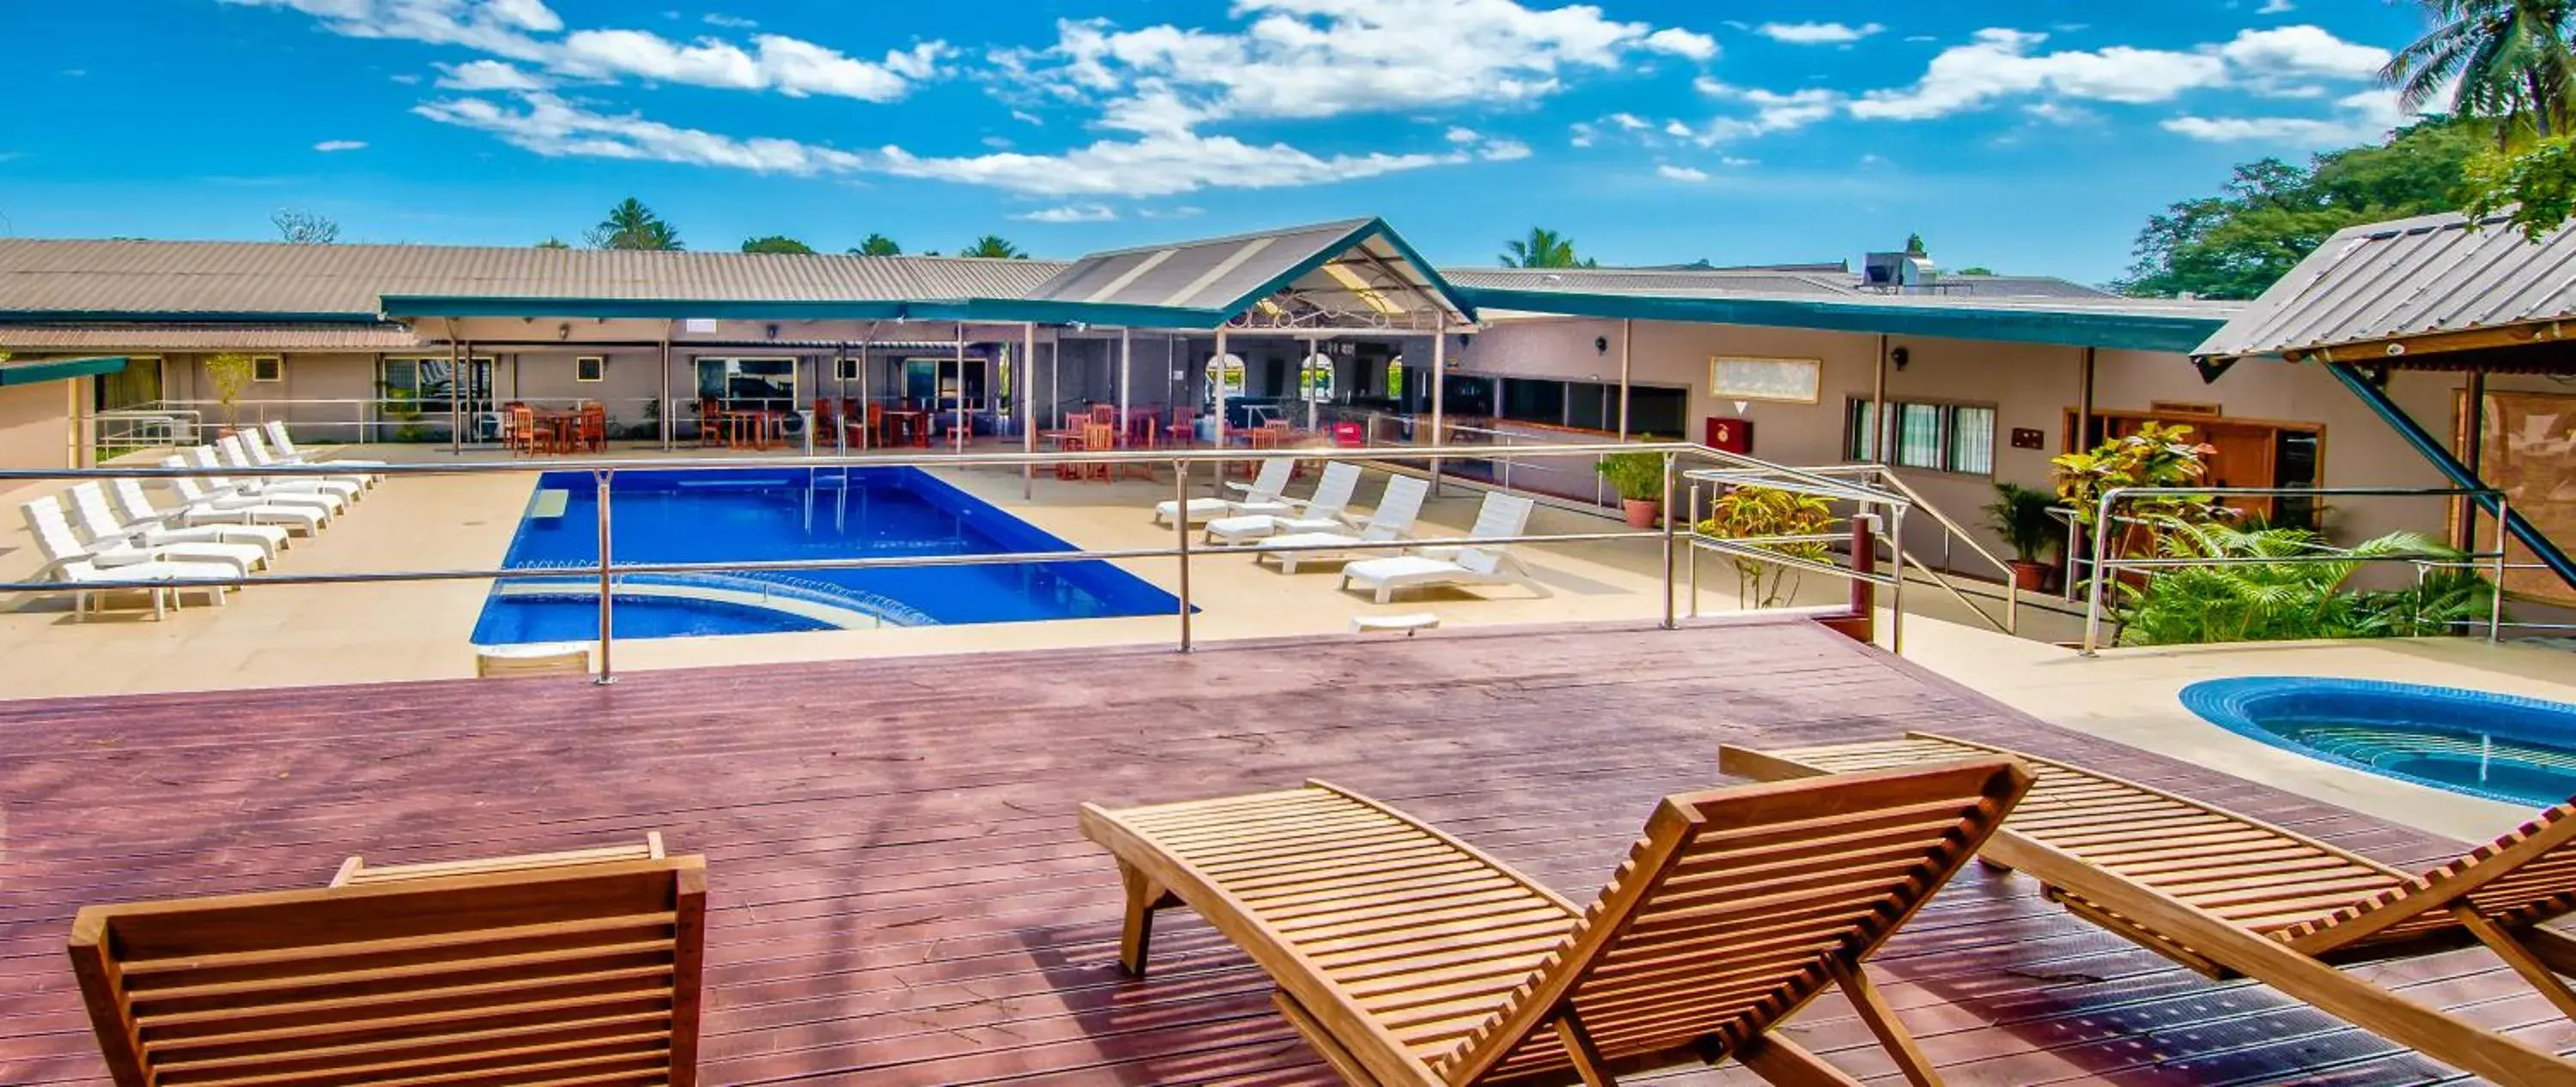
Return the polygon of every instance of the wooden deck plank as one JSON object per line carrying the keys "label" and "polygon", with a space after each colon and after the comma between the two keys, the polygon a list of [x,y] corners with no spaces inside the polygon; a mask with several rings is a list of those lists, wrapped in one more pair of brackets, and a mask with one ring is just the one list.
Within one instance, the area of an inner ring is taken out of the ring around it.
{"label": "wooden deck plank", "polygon": [[[0,856],[0,1083],[96,1084],[101,1074],[60,950],[68,915],[83,903],[318,885],[351,852],[381,864],[612,843],[658,828],[676,850],[709,855],[710,913],[704,1055],[705,1082],[1316,1084],[1330,1078],[1269,1008],[1266,979],[1185,911],[1162,923],[1154,978],[1132,981],[1114,970],[1120,887],[1104,856],[1074,830],[1076,802],[1153,803],[1327,779],[1384,798],[1477,844],[1581,901],[1598,889],[1658,796],[1713,784],[1719,743],[1791,745],[1885,737],[1916,727],[2005,742],[2227,804],[2398,863],[2448,855],[2455,844],[2040,724],[1926,672],[1802,624],[1651,630],[1576,629],[1224,646],[1187,657],[1154,650],[1072,651],[651,673],[603,689],[578,681],[461,682],[0,703],[0,786],[8,836]],[[2435,1067],[2249,983],[2210,983],[2063,914],[2019,879],[1974,869],[1924,911],[1877,961],[1884,994],[1956,1082],[2402,1082]],[[2470,952],[2375,968],[2383,982],[2551,1045],[2576,1042],[2493,958]],[[1801,1043],[1874,1080],[1891,1073],[1846,1004],[1826,999],[1792,1024]],[[1671,1084],[1745,1083],[1740,1069],[1691,1069],[1644,1078]]]}

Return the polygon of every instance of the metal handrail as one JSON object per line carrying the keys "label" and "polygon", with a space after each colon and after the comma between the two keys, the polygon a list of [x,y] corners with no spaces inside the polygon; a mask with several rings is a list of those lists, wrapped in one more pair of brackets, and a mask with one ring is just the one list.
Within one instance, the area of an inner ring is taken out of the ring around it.
{"label": "metal handrail", "polygon": [[[2113,509],[2120,501],[2138,497],[2212,498],[2223,497],[2435,497],[2492,499],[2498,523],[2505,523],[2511,507],[2505,492],[2491,488],[2419,487],[2279,488],[2239,487],[2123,487],[2106,490],[2098,498],[2094,525],[2120,524]],[[2088,600],[2081,654],[2086,657],[2099,656],[2101,626],[2105,611],[2105,585],[2124,569],[2150,570],[2159,568],[2253,564],[2295,565],[2314,562],[2423,562],[2427,555],[2356,556],[2349,553],[2244,559],[2117,559],[2108,555],[2112,532],[2093,531]],[[2500,640],[2506,550],[2501,542],[2494,552],[2468,552],[2466,558],[2483,561],[2494,573],[2486,638],[2491,644]],[[2070,579],[2074,572],[2070,556]]]}
{"label": "metal handrail", "polygon": [[2019,590],[2013,586],[2011,566],[1999,559],[1961,525],[1928,500],[1886,464],[1871,463],[1809,470],[1822,474],[1871,474],[1876,481],[1908,499],[1914,508],[1927,512],[1944,531],[1944,540],[1956,539],[1967,544],[1974,553],[1995,567],[2003,576],[2005,616],[2000,622],[1973,601],[1945,573],[1930,566],[1904,547],[1902,539],[1891,542],[1894,559],[1900,566],[1909,565],[1949,593],[1959,603],[1999,632],[2018,636]]}
{"label": "metal handrail", "polygon": [[[1125,450],[1031,453],[969,452],[931,457],[901,455],[563,460],[537,465],[515,460],[369,465],[367,471],[387,478],[544,472],[590,472],[598,495],[598,559],[572,567],[425,570],[251,575],[180,583],[183,587],[220,586],[366,584],[575,576],[598,579],[600,606],[598,683],[613,683],[615,577],[638,574],[728,574],[889,568],[1035,564],[1175,558],[1179,561],[1178,617],[1182,650],[1192,648],[1191,558],[1198,553],[1187,517],[1179,518],[1175,546],[1162,548],[1082,549],[978,555],[921,555],[710,562],[620,563],[613,554],[611,481],[618,471],[697,471],[909,467],[928,465],[1030,468],[1049,465],[1142,463],[1174,466],[1176,495],[1187,502],[1193,465],[1282,456],[1303,459],[1397,461],[1457,458],[1461,448],[1434,446],[1248,453],[1231,449]],[[1678,518],[1666,517],[1663,529],[1347,542],[1270,548],[1274,552],[1360,552],[1655,539],[1664,545],[1662,625],[1678,627],[1674,596]],[[132,466],[30,469],[0,468],[0,481],[230,477],[286,479],[343,475],[347,469],[323,463],[256,467]],[[1526,450],[1482,450],[1485,456],[1535,456],[1640,451],[1663,454],[1666,496],[1673,495],[1679,457],[1692,456],[1735,462],[1748,459],[1676,442],[1595,444]],[[0,593],[61,593],[69,591],[168,590],[172,581],[100,579],[92,582],[0,582]],[[1234,555],[1251,554],[1253,549],[1225,549]]]}

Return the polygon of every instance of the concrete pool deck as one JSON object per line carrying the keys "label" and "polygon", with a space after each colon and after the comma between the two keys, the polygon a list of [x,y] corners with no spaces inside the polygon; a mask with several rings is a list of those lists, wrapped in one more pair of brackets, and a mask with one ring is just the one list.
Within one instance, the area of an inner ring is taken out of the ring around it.
{"label": "concrete pool deck", "polygon": [[[2456,639],[2111,651],[2098,658],[1981,628],[1935,589],[1910,590],[1905,656],[2051,723],[2210,767],[2428,831],[2474,840],[2493,837],[2529,814],[2519,808],[2362,774],[2259,744],[2198,720],[2180,705],[2175,692],[2200,679],[2253,675],[2323,675],[2426,683],[2576,702],[2576,660],[2563,651]],[[159,622],[127,611],[75,624],[66,597],[25,598],[0,611],[0,689],[13,698],[330,685],[471,677],[475,666],[468,638],[490,589],[482,580],[330,586],[262,586],[234,595],[226,608],[192,607]],[[1410,594],[1386,606],[1340,590],[1332,572],[1281,575],[1239,555],[1202,555],[1193,565],[1194,637],[1206,643],[1289,636],[1349,637],[1353,617],[1433,612],[1450,628],[1631,621],[1657,617],[1660,549],[1650,540],[1521,547],[1548,595],[1512,587]],[[510,474],[440,475],[388,480],[315,539],[298,538],[278,563],[281,572],[356,572],[497,566],[547,461],[521,461]],[[613,648],[620,673],[691,667],[1176,643],[1177,617],[1157,617],[624,641]],[[937,476],[1075,545],[1097,549],[1170,547],[1174,532],[1151,524],[1151,504],[1172,496],[1171,482],[1063,482],[1042,471],[1025,503],[1017,470],[932,467]],[[1459,486],[1425,507],[1423,533],[1462,534],[1475,515],[1478,492]],[[0,575],[22,579],[41,565],[16,516],[0,529]],[[1737,609],[1732,574],[1713,559],[1703,571],[1701,611],[1712,616]],[[1542,506],[1532,533],[1597,532],[1613,521]],[[1122,561],[1119,566],[1166,591],[1178,587],[1173,559]],[[2069,636],[2073,620],[2025,605],[2023,623],[2048,638]],[[369,458],[453,463],[441,449],[374,446]],[[1841,582],[1809,577],[1799,602],[1839,600]],[[1374,472],[1359,490],[1371,502],[1383,480]],[[32,487],[8,496],[18,502],[45,493]]]}

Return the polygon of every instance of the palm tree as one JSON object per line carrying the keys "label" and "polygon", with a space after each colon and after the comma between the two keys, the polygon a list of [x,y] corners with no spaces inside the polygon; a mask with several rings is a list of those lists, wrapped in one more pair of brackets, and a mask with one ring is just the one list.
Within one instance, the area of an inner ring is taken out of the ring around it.
{"label": "palm tree", "polygon": [[1027,254],[1012,243],[996,235],[985,235],[976,240],[969,248],[960,251],[959,256],[1004,259],[1027,259]]}
{"label": "palm tree", "polygon": [[872,233],[864,239],[860,245],[849,250],[852,255],[879,256],[900,256],[903,252],[901,245],[892,239],[880,233]]}
{"label": "palm tree", "polygon": [[606,218],[587,233],[586,239],[593,248],[628,250],[680,250],[685,247],[675,229],[637,199],[629,197],[611,209]]}
{"label": "palm tree", "polygon": [[2542,137],[2567,133],[2576,64],[2569,47],[2570,30],[2576,30],[2576,4],[2566,0],[2421,0],[2433,29],[2396,53],[2379,75],[2384,82],[2400,91],[2400,104],[2410,112],[2420,110],[2457,81],[2448,108],[2454,114],[2500,120],[2500,139],[2510,141],[2518,129]]}
{"label": "palm tree", "polygon": [[1500,259],[1506,267],[1529,268],[1582,268],[1597,267],[1596,262],[1588,259],[1578,259],[1571,240],[1551,230],[1533,227],[1527,238],[1509,241],[1505,252]]}
{"label": "palm tree", "polygon": [[810,255],[816,253],[811,247],[796,239],[782,235],[772,235],[746,239],[741,246],[741,252],[748,253]]}

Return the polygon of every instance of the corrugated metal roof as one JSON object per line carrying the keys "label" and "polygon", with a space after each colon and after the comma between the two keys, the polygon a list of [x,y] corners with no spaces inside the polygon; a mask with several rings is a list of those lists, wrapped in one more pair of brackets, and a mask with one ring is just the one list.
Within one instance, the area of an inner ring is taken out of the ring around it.
{"label": "corrugated metal roof", "polygon": [[1411,250],[1377,219],[1360,219],[1092,254],[1030,291],[1026,299],[1075,304],[1203,311],[1231,316],[1280,294],[1330,312],[1427,312],[1436,307],[1463,316],[1466,309],[1450,300],[1439,272],[1420,263]]}
{"label": "corrugated metal roof", "polygon": [[380,245],[297,246],[276,243],[34,240],[0,239],[0,312],[78,314],[374,316],[384,296],[812,301],[1015,298],[1062,270],[1060,263],[976,258],[668,252]]}
{"label": "corrugated metal roof", "polygon": [[1614,269],[1477,268],[1442,270],[1451,283],[1461,288],[1588,293],[1678,293],[1855,296],[1860,294],[1848,273],[1821,271],[1812,273],[1778,269]]}
{"label": "corrugated metal roof", "polygon": [[2361,345],[2425,335],[2551,322],[2576,315],[2576,223],[2530,242],[2501,215],[2474,223],[2463,215],[2445,214],[2353,227],[2336,234],[2193,353],[2205,357],[2238,357]]}
{"label": "corrugated metal roof", "polygon": [[95,351],[201,351],[250,350],[310,352],[404,350],[428,344],[411,330],[400,325],[349,325],[228,322],[224,323],[46,324],[0,324],[0,350]]}

